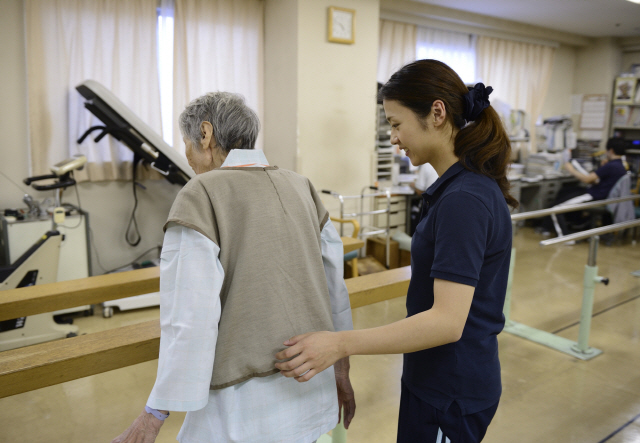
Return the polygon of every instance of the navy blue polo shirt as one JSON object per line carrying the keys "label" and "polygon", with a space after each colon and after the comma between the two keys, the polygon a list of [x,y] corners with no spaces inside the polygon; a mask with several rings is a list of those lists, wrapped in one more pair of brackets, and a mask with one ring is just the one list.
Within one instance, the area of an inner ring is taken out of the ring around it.
{"label": "navy blue polo shirt", "polygon": [[599,179],[599,182],[588,188],[587,192],[592,196],[594,200],[600,200],[607,199],[610,192],[620,178],[626,174],[626,170],[620,158],[608,162],[604,165],[598,168],[595,172]]}
{"label": "navy blue polo shirt", "polygon": [[442,411],[446,411],[453,401],[457,402],[463,414],[475,413],[494,405],[501,396],[501,383],[497,336],[504,327],[503,308],[506,290],[511,252],[512,234],[510,214],[503,195],[494,179],[463,168],[462,163],[455,163],[423,195],[423,211],[412,240],[411,253],[412,275],[408,291],[406,304],[408,317],[430,309],[434,302],[434,278],[442,279],[475,287],[469,314],[461,339],[456,342],[404,355],[403,381],[409,390],[424,401]]}

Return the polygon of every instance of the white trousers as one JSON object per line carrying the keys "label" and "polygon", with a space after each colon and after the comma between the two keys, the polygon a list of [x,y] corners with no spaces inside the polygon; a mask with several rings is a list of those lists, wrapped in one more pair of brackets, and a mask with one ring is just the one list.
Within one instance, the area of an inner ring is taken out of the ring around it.
{"label": "white trousers", "polygon": [[[560,204],[553,206],[558,207],[566,205],[576,204],[588,202],[593,200],[593,198],[590,194],[586,193],[573,198],[572,198]],[[564,235],[560,226],[557,220],[556,214],[552,214],[551,216],[554,226],[559,237]]]}

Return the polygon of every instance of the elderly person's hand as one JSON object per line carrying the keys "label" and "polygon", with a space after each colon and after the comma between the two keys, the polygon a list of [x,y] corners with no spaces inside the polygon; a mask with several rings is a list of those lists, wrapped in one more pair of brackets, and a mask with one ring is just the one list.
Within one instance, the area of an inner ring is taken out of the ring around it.
{"label": "elderly person's hand", "polygon": [[339,407],[339,422],[342,415],[341,413],[344,408],[344,426],[347,430],[355,413],[356,405],[354,393],[350,380],[349,373],[350,365],[348,356],[339,360],[334,365],[335,376],[336,382]]}
{"label": "elderly person's hand", "polygon": [[130,427],[126,429],[123,433],[114,439],[113,439],[111,443],[154,443],[157,436],[164,422],[143,410]]}

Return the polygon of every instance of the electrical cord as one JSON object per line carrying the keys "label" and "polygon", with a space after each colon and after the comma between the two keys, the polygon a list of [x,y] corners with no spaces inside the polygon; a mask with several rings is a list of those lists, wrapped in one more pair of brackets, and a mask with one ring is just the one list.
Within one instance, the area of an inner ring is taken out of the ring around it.
{"label": "electrical cord", "polygon": [[[91,247],[94,252],[98,266],[104,274],[112,273],[123,267],[131,265],[153,250],[158,250],[158,256],[160,256],[161,246],[152,247],[141,254],[133,260],[125,264],[107,271],[101,262],[98,250],[95,246],[95,243],[93,231],[90,226],[88,226],[91,243]],[[135,189],[136,184],[135,177],[135,171],[134,174],[134,196],[135,202],[132,214],[132,219],[139,239],[133,244],[126,240],[130,245],[135,246],[140,243],[141,237],[138,231],[137,224],[135,220],[135,213],[137,206],[137,197]],[[78,208],[81,216],[84,216],[82,209],[80,197],[77,184],[76,183],[75,188],[78,204]],[[131,220],[128,226],[131,226]]]}
{"label": "electrical cord", "polygon": [[2,175],[10,182],[19,189],[21,193],[26,193],[24,189],[14,181],[7,175],[4,172],[0,171],[1,176]]}
{"label": "electrical cord", "polygon": [[[134,205],[129,222],[127,228],[125,232],[125,239],[127,243],[131,246],[137,246],[141,241],[141,237],[135,215],[137,209],[138,203],[137,193],[136,188],[137,185],[136,180],[136,172],[138,163],[137,156],[134,156],[133,169],[133,176],[132,180],[134,201]],[[135,239],[130,239],[132,224],[134,228],[134,234],[138,237]]]}
{"label": "electrical cord", "polygon": [[133,260],[125,265],[119,266],[108,271],[104,273],[107,274],[112,273],[114,272],[121,268],[131,265],[143,257],[150,252],[154,250],[158,250],[158,255],[160,255],[161,248],[160,246],[156,246],[149,249],[141,254]]}

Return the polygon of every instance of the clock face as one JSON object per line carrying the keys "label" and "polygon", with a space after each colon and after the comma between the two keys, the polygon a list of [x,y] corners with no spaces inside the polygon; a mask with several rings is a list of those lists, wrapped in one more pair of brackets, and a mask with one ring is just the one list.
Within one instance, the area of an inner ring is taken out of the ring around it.
{"label": "clock face", "polygon": [[338,10],[334,10],[332,18],[332,36],[339,39],[350,40],[353,38],[353,30],[352,21],[353,15],[349,12]]}
{"label": "clock face", "polygon": [[355,15],[356,10],[337,7],[331,6],[333,7],[329,7],[328,34],[328,38],[330,42],[348,44],[353,44],[355,41],[355,31],[354,27]]}

